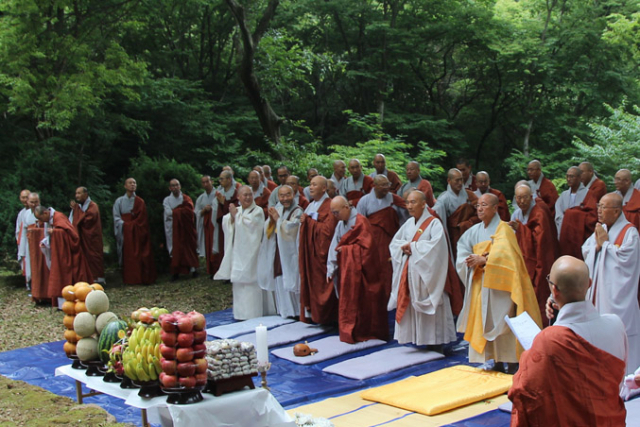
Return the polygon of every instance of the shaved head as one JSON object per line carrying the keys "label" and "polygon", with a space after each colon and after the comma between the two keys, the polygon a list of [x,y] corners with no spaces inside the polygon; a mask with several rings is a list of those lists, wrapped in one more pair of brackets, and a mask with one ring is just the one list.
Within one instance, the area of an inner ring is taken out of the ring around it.
{"label": "shaved head", "polygon": [[616,188],[616,190],[620,191],[623,195],[626,195],[627,191],[631,188],[632,178],[631,172],[627,169],[620,169],[615,175],[614,179],[614,183]]}
{"label": "shaved head", "polygon": [[[590,285],[589,271],[587,265],[582,261],[576,258],[569,256],[563,256],[557,259],[550,270],[549,281],[556,290],[553,297],[562,305],[573,302],[584,301],[588,289]],[[556,297],[558,292],[561,296],[560,298]]]}

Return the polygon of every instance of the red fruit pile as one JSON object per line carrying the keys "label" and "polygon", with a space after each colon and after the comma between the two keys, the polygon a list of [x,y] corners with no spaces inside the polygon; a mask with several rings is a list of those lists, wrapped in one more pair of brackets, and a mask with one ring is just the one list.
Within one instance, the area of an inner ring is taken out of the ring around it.
{"label": "red fruit pile", "polygon": [[160,351],[162,357],[160,361],[162,369],[159,378],[163,387],[169,389],[191,389],[206,385],[208,364],[205,358],[206,348],[204,343],[207,337],[206,330],[206,321],[203,314],[193,311],[186,314],[178,311],[168,314],[163,314],[158,318],[162,329]]}

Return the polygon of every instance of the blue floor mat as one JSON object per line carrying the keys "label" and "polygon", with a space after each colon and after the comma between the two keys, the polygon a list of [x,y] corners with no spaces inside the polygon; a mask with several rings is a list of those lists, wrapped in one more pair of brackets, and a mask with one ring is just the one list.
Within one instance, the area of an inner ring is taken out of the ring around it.
{"label": "blue floor mat", "polygon": [[[361,381],[322,372],[323,368],[347,359],[364,355],[387,348],[398,346],[397,341],[392,341],[382,346],[364,350],[312,365],[299,365],[270,355],[272,366],[268,374],[268,384],[272,393],[281,404],[286,409],[353,392],[357,390],[388,383],[410,376],[420,375],[458,364],[467,364],[467,347],[459,344],[460,342],[444,347],[447,358],[406,368],[387,374]],[[11,351],[0,353],[0,374],[12,379],[19,380],[41,387],[56,394],[69,397],[75,400],[75,381],[66,376],[54,377],[55,368],[71,363],[63,351],[64,340]],[[86,398],[84,402],[98,404],[116,417],[118,421],[140,425],[140,411],[125,405],[123,400],[103,395]],[[505,425],[496,415],[490,416],[481,420],[481,416],[451,425],[461,427],[490,426],[500,426]],[[217,326],[233,322],[232,309],[206,314],[207,327]],[[391,328],[393,328],[395,311],[389,314]],[[255,386],[260,386],[260,377],[254,377]],[[329,334],[313,337],[314,341],[329,335]]]}

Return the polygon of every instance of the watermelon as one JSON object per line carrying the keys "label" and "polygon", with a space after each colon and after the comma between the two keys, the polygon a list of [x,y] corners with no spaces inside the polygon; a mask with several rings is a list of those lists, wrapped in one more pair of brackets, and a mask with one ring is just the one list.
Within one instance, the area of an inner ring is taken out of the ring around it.
{"label": "watermelon", "polygon": [[126,322],[122,320],[116,320],[107,324],[102,331],[98,343],[98,347],[100,358],[105,364],[109,362],[109,353],[114,343],[115,343],[124,337],[128,326]]}

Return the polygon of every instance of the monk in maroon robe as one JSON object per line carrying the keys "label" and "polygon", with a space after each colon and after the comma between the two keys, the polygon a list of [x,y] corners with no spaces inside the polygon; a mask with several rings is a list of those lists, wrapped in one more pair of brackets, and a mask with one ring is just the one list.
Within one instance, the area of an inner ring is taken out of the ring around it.
{"label": "monk in maroon robe", "polygon": [[[404,199],[397,195],[389,192],[391,187],[390,182],[385,175],[377,175],[374,179],[374,187],[373,191],[361,199],[362,203],[358,206],[358,212],[366,217],[369,221],[373,235],[373,240],[378,247],[378,267],[380,276],[385,287],[387,301],[390,294],[393,271],[390,259],[389,245],[401,225],[398,209],[406,210],[406,203]],[[371,207],[377,205],[368,203],[368,198],[375,198],[379,200],[387,200],[391,197],[390,205],[371,213]]]}
{"label": "monk in maroon robe", "polygon": [[300,185],[300,181],[298,176],[293,175],[289,175],[286,179],[285,184],[290,186],[293,190],[294,200],[298,206],[305,210],[309,204],[309,200],[305,197],[303,189]]}
{"label": "monk in maroon robe", "polygon": [[337,221],[330,208],[331,200],[326,194],[326,178],[317,175],[311,180],[310,189],[313,200],[301,217],[299,254],[301,311],[300,315],[301,321],[308,322],[305,310],[311,311],[311,320],[316,323],[323,324],[330,324],[338,321],[338,301],[335,294],[333,284],[327,282],[327,256]]}
{"label": "monk in maroon robe", "polygon": [[45,257],[40,247],[40,243],[45,236],[44,229],[41,224],[28,225],[27,234],[27,238],[29,242],[29,249],[31,272],[31,292],[33,301],[40,301],[48,298],[49,268],[47,265]]}
{"label": "monk in maroon robe", "polygon": [[616,173],[614,181],[617,192],[623,199],[623,208],[622,210],[627,220],[631,223],[638,229],[640,229],[640,192],[632,186],[631,173],[628,169],[621,169]]}
{"label": "monk in maroon robe", "polygon": [[545,305],[550,292],[546,279],[558,254],[558,245],[556,228],[547,207],[541,199],[536,199],[535,203],[532,203],[532,197],[531,188],[526,184],[516,188],[516,201],[519,207],[514,213],[509,224],[516,232],[516,237],[523,256],[524,261],[535,292],[544,325],[548,325],[548,320],[545,314]]}
{"label": "monk in maroon robe", "polygon": [[268,216],[268,212],[267,214],[269,198],[271,196],[271,192],[266,186],[262,185],[262,191],[260,195],[256,197],[256,193],[260,190],[261,185],[259,172],[254,170],[249,173],[247,180],[252,190],[254,197],[254,201],[258,207],[263,209],[265,216],[265,220]]}
{"label": "monk in maroon robe", "polygon": [[122,270],[123,284],[153,284],[157,277],[155,262],[151,244],[147,212],[144,200],[135,194],[137,183],[134,178],[127,178],[124,187],[127,193],[115,201],[113,208],[114,227],[118,246],[119,257]]}
{"label": "monk in maroon robe", "polygon": [[555,205],[559,195],[555,186],[549,179],[543,176],[541,169],[541,163],[537,160],[532,160],[528,165],[526,170],[529,177],[532,188],[536,188],[536,196],[542,198],[551,211],[551,212],[555,219]]}
{"label": "monk in maroon robe", "polygon": [[339,299],[339,332],[340,340],[347,343],[354,343],[374,339],[387,340],[389,331],[386,308],[388,300],[381,277],[377,243],[373,239],[372,227],[366,217],[357,213],[356,209],[351,206],[344,196],[336,196],[331,203],[332,213],[339,219],[330,249],[327,268],[328,283],[333,284],[335,275]]}
{"label": "monk in maroon robe", "polygon": [[349,170],[351,177],[345,179],[342,183],[339,193],[347,198],[352,206],[356,206],[361,197],[367,194],[372,190],[374,185],[373,178],[362,173],[362,167],[358,159],[353,159],[349,161]]}
{"label": "monk in maroon robe", "polygon": [[89,283],[92,279],[92,274],[81,247],[80,238],[75,228],[64,214],[40,205],[35,211],[36,218],[45,225],[45,239],[49,236],[49,242],[42,241],[39,246],[44,248],[50,252],[50,261],[49,278],[47,292],[47,298],[51,299],[55,306],[57,298],[61,296],[61,292],[64,287],[81,281]]}
{"label": "monk in maroon robe", "polygon": [[472,174],[471,164],[467,158],[461,157],[456,162],[456,169],[460,170],[462,174],[463,178],[463,184],[464,188],[470,190],[474,192],[478,189],[477,182],[477,177]]}
{"label": "monk in maroon robe", "polygon": [[[177,179],[171,179],[169,187],[172,193],[163,201],[165,224],[165,231],[167,235],[167,244],[171,258],[170,270],[174,281],[179,274],[187,274],[191,272],[196,277],[199,264],[197,253],[197,232],[195,222],[195,215],[194,204],[191,198],[187,195],[181,192],[181,185]],[[170,227],[170,234],[168,227]]]}
{"label": "monk in maroon robe", "polygon": [[395,194],[397,194],[402,185],[402,183],[397,173],[386,168],[386,157],[382,154],[378,153],[374,158],[373,165],[376,171],[368,175],[374,178],[379,175],[383,175],[386,176],[390,184],[390,191]]}
{"label": "monk in maroon robe", "polygon": [[72,213],[71,218],[72,222],[79,234],[81,247],[89,265],[92,275],[92,281],[104,280],[103,243],[102,227],[100,213],[98,205],[89,198],[88,190],[84,187],[77,187],[75,195],[76,201],[71,202]]}

